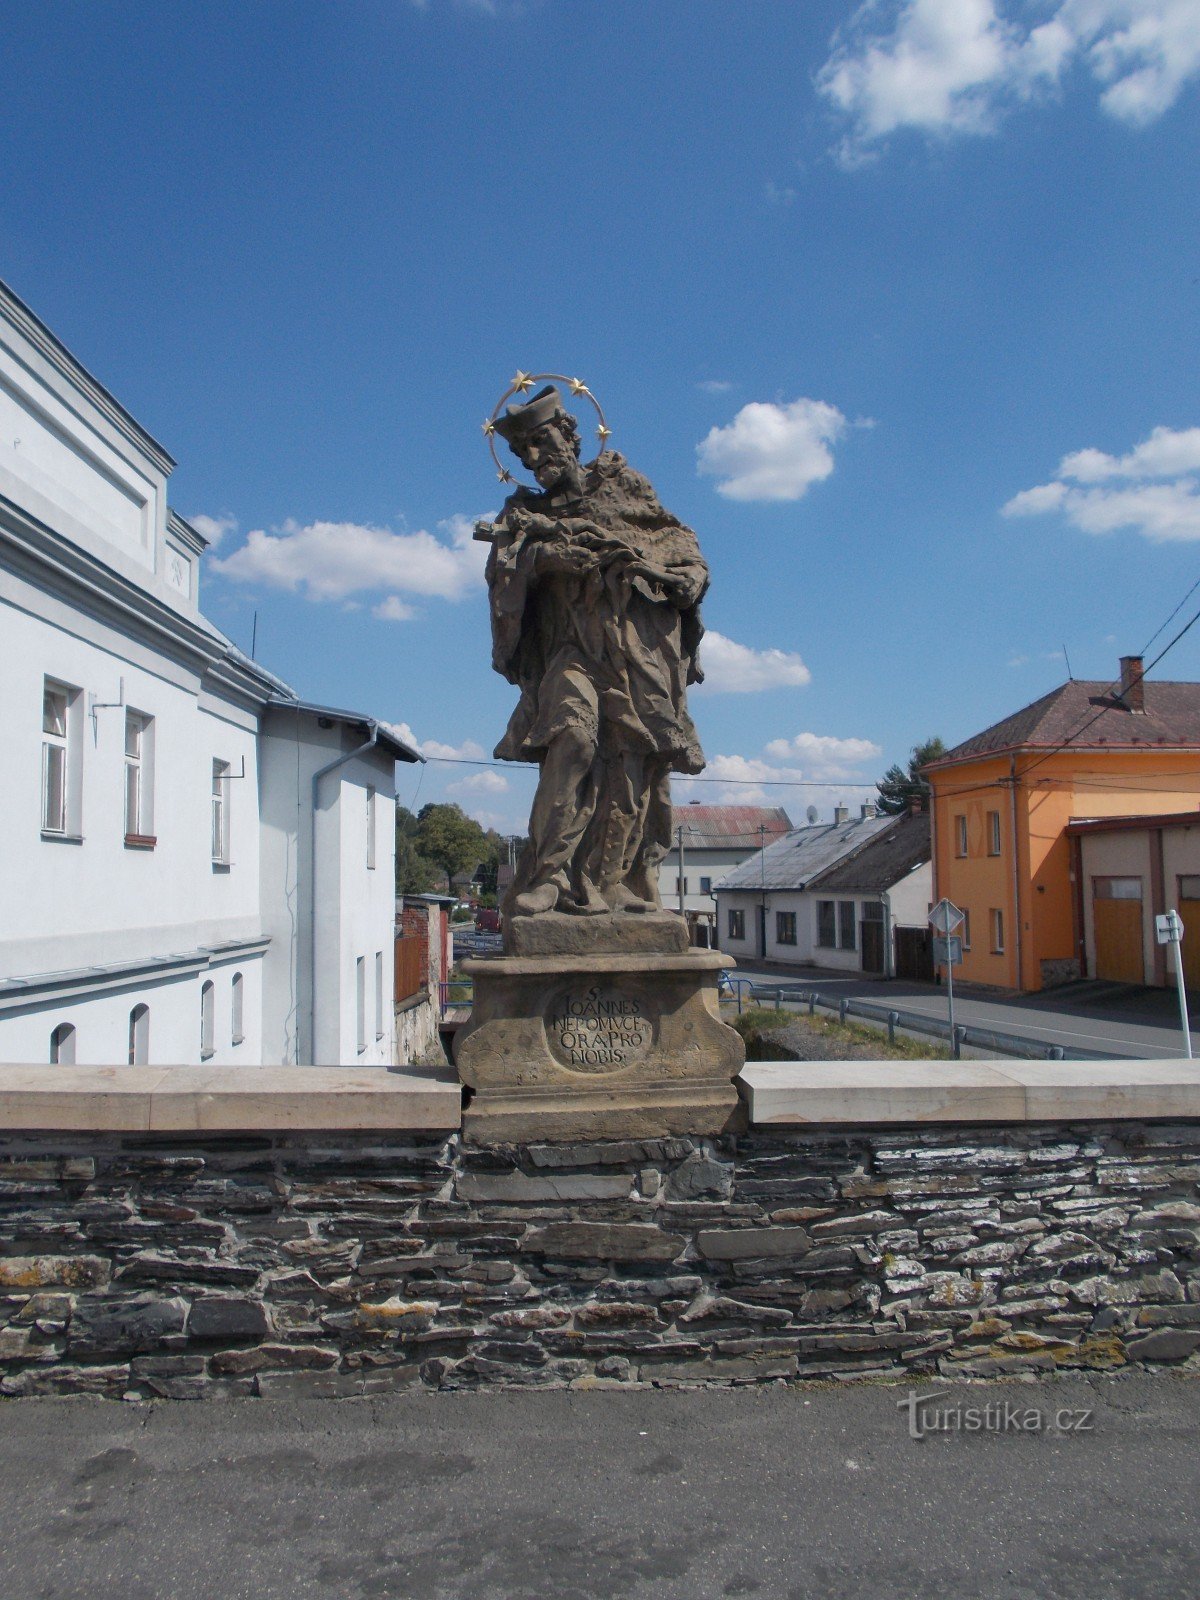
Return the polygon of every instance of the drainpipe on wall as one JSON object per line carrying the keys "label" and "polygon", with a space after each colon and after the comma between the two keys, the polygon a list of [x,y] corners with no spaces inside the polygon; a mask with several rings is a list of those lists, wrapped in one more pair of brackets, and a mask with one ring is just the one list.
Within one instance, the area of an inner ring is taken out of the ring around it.
{"label": "drainpipe on wall", "polygon": [[310,1053],[315,1059],[316,972],[316,958],[317,933],[316,928],[317,906],[317,819],[320,781],[328,774],[363,755],[376,745],[379,730],[377,724],[371,724],[370,737],[360,746],[335,758],[314,772],[312,779],[312,798],[310,824],[310,1000],[309,1007]]}
{"label": "drainpipe on wall", "polygon": [[1023,990],[1023,948],[1020,891],[1019,848],[1017,825],[1018,818],[1016,797],[1017,781],[1015,754],[1010,757],[1010,812],[1012,839],[1014,912],[1017,991]]}

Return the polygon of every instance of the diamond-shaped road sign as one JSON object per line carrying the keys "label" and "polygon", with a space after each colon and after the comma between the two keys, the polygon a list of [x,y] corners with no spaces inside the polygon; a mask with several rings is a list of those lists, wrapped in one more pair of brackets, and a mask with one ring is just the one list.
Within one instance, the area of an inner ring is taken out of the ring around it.
{"label": "diamond-shaped road sign", "polygon": [[964,913],[947,898],[942,898],[929,915],[929,922],[938,933],[948,937],[965,921]]}
{"label": "diamond-shaped road sign", "polygon": [[1167,913],[1156,916],[1156,935],[1158,944],[1180,943],[1185,930],[1182,920],[1177,910],[1171,909]]}

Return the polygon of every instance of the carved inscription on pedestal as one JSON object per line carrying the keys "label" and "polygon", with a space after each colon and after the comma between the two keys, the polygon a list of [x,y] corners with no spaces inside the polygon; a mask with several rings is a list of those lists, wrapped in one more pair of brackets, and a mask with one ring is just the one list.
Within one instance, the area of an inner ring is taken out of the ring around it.
{"label": "carved inscription on pedestal", "polygon": [[605,983],[589,985],[584,981],[559,991],[553,998],[544,1018],[551,1053],[560,1064],[575,1071],[594,1073],[618,1071],[643,1059],[652,1048],[654,1029],[642,997],[629,987]]}

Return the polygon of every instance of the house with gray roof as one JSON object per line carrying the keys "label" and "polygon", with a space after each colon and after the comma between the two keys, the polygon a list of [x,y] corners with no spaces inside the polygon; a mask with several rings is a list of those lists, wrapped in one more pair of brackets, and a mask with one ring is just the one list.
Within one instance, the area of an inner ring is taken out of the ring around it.
{"label": "house with gray roof", "polygon": [[716,946],[716,905],[711,891],[735,867],[791,830],[793,824],[784,808],[753,805],[711,805],[694,802],[672,808],[672,847],[659,866],[659,889],[666,908],[684,911],[694,944]]}
{"label": "house with gray roof", "polygon": [[892,976],[896,972],[898,935],[912,929],[911,943],[926,930],[932,884],[929,816],[924,813],[880,817],[865,805],[858,817],[796,829],[741,864],[716,886],[720,948],[744,964],[764,961]]}

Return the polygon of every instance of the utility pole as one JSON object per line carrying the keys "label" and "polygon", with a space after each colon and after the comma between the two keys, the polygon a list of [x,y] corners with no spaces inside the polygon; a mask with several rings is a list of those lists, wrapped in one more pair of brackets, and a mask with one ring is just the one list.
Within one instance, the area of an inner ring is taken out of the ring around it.
{"label": "utility pole", "polygon": [[685,828],[683,824],[678,824],[677,829],[678,869],[677,885],[678,889],[679,915],[686,920],[685,899],[685,857],[683,839]]}
{"label": "utility pole", "polygon": [[761,959],[765,961],[767,954],[766,926],[765,877],[765,825],[760,822],[758,829],[760,844],[760,894],[759,941],[761,948]]}

